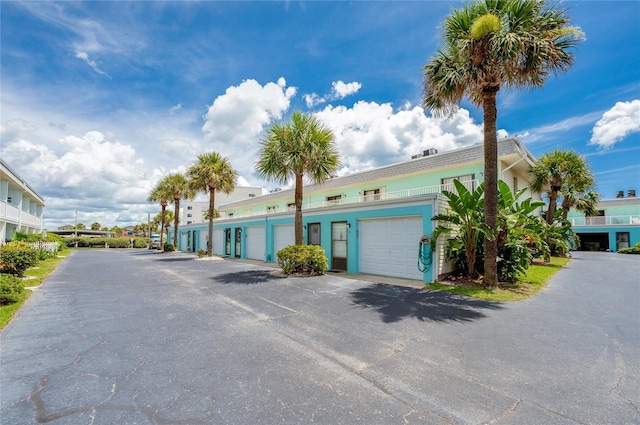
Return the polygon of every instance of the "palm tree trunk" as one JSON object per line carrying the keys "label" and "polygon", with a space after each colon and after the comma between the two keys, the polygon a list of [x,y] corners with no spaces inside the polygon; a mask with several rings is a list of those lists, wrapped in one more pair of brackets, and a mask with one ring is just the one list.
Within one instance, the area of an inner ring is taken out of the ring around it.
{"label": "palm tree trunk", "polygon": [[483,92],[484,134],[484,180],[485,184],[484,197],[484,205],[485,225],[494,233],[489,237],[485,236],[484,241],[484,284],[493,287],[498,285],[497,270],[497,242],[496,238],[497,208],[498,157],[497,134],[496,128],[497,120],[496,94],[500,87],[488,87]]}
{"label": "palm tree trunk", "polygon": [[173,241],[174,249],[177,250],[178,233],[179,217],[179,213],[180,199],[178,198],[179,199],[174,199],[174,230]]}
{"label": "palm tree trunk", "polygon": [[556,209],[557,205],[558,192],[561,187],[561,183],[557,182],[560,180],[559,176],[554,176],[552,179],[550,186],[551,186],[551,190],[549,202],[549,206],[547,212],[546,220],[548,224],[552,224]]}
{"label": "palm tree trunk", "polygon": [[208,232],[208,256],[211,257],[213,256],[213,220],[214,216],[215,194],[215,188],[209,187],[209,209]]}
{"label": "palm tree trunk", "polygon": [[304,243],[302,223],[302,214],[303,182],[303,178],[302,173],[296,173],[295,192],[295,209],[296,207],[294,224],[295,230],[295,245],[303,245]]}
{"label": "palm tree trunk", "polygon": [[165,204],[161,204],[161,225],[160,244],[161,250],[164,250],[163,237],[165,226],[165,220],[166,206],[166,202]]}

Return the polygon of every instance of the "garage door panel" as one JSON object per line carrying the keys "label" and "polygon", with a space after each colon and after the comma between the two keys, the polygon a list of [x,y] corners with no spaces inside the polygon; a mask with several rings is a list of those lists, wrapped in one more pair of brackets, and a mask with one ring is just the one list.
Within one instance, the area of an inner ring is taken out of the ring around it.
{"label": "garage door panel", "polygon": [[256,226],[252,227],[246,227],[246,252],[247,258],[252,259],[264,261],[265,259],[265,249],[266,247],[265,230],[264,226]]}
{"label": "garage door panel", "polygon": [[274,228],[274,254],[277,254],[278,251],[287,246],[296,244],[295,243],[294,225],[275,225]]}
{"label": "garage door panel", "polygon": [[359,264],[360,272],[422,280],[424,274],[418,270],[417,265],[419,242],[422,232],[422,217],[409,217],[407,218],[398,218],[363,220],[359,221]]}
{"label": "garage door panel", "polygon": [[224,247],[225,243],[224,238],[224,231],[221,229],[214,229],[213,234],[213,253],[217,256],[223,256],[224,254]]}

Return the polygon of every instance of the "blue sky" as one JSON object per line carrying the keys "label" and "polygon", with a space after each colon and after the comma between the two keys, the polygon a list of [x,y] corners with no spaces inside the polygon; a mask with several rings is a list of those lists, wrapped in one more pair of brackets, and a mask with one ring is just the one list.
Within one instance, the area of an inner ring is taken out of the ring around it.
{"label": "blue sky", "polygon": [[[0,156],[46,199],[45,228],[73,223],[76,209],[79,221],[88,224],[97,221],[106,226],[146,222],[147,213],[157,214],[158,207],[145,201],[150,190],[165,173],[185,170],[201,152],[217,151],[228,157],[241,176],[243,184],[273,188],[275,184],[259,180],[253,171],[262,132],[273,120],[286,118],[295,110],[316,112],[334,131],[346,174],[409,159],[410,155],[431,147],[448,150],[482,141],[482,111],[465,102],[451,119],[434,118],[420,106],[423,80],[422,69],[439,46],[440,26],[445,16],[462,3],[457,1],[299,2],[36,2],[0,2],[1,18],[1,123]],[[567,73],[553,78],[539,91],[501,91],[498,96],[498,126],[501,134],[518,135],[535,157],[555,149],[573,149],[585,156],[597,178],[597,188],[604,198],[615,198],[616,191],[640,188],[640,1],[568,1],[562,3],[573,23],[583,29],[587,37],[575,51],[575,64]]]}

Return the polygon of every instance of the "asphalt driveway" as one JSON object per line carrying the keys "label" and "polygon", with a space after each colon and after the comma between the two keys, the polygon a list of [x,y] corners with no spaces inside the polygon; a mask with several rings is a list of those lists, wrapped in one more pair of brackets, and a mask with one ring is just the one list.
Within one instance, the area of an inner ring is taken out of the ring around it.
{"label": "asphalt driveway", "polygon": [[1,334],[0,423],[5,424],[332,424],[640,424],[640,257],[608,253],[576,253],[574,260],[553,278],[547,289],[528,301],[506,304],[490,303],[444,294],[332,275],[309,278],[283,278],[268,267],[231,261],[203,261],[186,254],[162,254],[144,250],[76,250],[29,299],[19,314]]}

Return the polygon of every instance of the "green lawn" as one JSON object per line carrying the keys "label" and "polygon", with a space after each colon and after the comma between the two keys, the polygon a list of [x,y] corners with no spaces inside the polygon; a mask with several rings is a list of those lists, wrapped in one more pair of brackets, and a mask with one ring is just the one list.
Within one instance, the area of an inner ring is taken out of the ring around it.
{"label": "green lawn", "polygon": [[[70,253],[70,249],[60,253],[58,257],[41,261],[36,266],[25,271],[24,275],[31,278],[25,279],[24,282],[25,287],[39,286],[44,280],[64,259],[66,254]],[[30,294],[31,290],[26,290],[19,301],[13,304],[0,306],[0,329],[3,329],[9,322],[16,312],[24,303]]]}
{"label": "green lawn", "polygon": [[550,264],[534,264],[530,266],[525,275],[520,277],[519,281],[513,285],[502,285],[498,288],[492,289],[484,287],[480,285],[461,285],[457,286],[439,283],[433,283],[426,285],[426,289],[438,290],[467,296],[487,301],[502,302],[520,301],[529,298],[544,288],[548,279],[569,262],[571,258],[559,257],[553,257]]}

